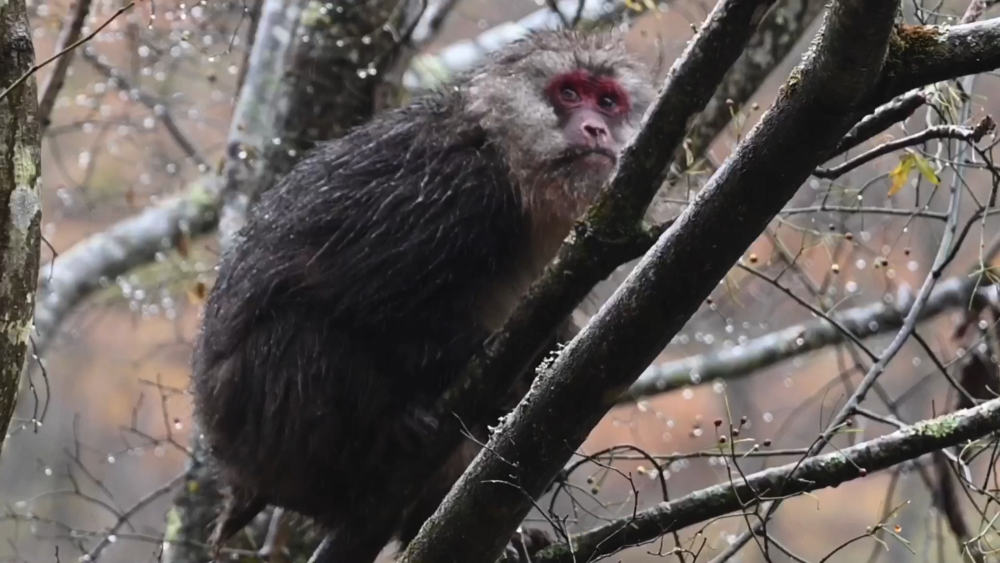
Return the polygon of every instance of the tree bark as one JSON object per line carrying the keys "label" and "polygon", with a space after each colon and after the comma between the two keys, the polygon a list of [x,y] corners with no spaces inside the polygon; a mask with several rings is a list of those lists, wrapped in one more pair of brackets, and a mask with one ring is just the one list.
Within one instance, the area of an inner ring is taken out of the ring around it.
{"label": "tree bark", "polygon": [[[0,99],[0,437],[5,436],[15,407],[20,378],[27,353],[31,328],[39,266],[41,209],[40,182],[40,129],[37,121],[38,97],[35,78],[29,76]],[[34,67],[35,57],[24,0],[0,0],[0,92],[4,92]]]}

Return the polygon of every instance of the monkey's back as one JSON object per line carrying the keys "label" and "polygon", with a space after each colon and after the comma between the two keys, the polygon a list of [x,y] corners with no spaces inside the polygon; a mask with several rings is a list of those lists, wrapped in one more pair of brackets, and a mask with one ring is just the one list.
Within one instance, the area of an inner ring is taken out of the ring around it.
{"label": "monkey's back", "polygon": [[475,312],[490,284],[515,267],[514,258],[525,237],[520,196],[508,177],[507,167],[476,125],[453,117],[454,97],[433,99],[381,116],[370,124],[312,152],[260,199],[231,250],[223,256],[217,281],[206,303],[202,327],[195,344],[192,381],[196,415],[224,482],[273,503],[336,525],[342,518],[359,517],[369,491],[379,486],[394,458],[420,447],[428,422],[424,413],[489,333]]}

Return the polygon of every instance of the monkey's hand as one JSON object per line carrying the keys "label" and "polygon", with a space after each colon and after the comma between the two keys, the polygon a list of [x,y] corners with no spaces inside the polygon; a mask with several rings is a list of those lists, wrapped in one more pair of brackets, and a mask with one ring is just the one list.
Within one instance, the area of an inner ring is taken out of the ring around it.
{"label": "monkey's hand", "polygon": [[512,536],[511,541],[508,543],[501,561],[505,563],[531,563],[534,559],[535,554],[553,544],[554,542],[551,536],[546,532],[540,529],[534,528],[523,528]]}

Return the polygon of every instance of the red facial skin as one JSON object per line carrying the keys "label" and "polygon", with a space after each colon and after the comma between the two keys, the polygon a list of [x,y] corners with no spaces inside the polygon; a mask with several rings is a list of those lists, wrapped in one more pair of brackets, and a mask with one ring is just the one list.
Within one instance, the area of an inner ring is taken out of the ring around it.
{"label": "red facial skin", "polygon": [[618,142],[613,133],[621,121],[628,114],[630,102],[627,92],[612,78],[592,75],[583,69],[559,75],[552,80],[547,91],[557,115],[560,119],[564,134],[572,146],[580,149],[585,159],[614,163],[617,157]]}

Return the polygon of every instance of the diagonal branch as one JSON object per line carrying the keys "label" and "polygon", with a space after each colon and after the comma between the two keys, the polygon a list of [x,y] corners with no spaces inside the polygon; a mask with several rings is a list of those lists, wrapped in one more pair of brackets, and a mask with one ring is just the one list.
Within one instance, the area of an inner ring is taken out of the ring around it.
{"label": "diagonal branch", "polygon": [[136,5],[134,1],[121,7],[91,33],[84,37],[77,40],[51,56],[47,59],[33,66],[27,70],[15,80],[10,85],[0,92],[0,100],[4,99],[17,87],[21,85],[41,69],[50,64],[69,54],[82,45],[93,38],[120,16]]}
{"label": "diagonal branch", "polygon": [[92,0],[77,0],[74,8],[67,19],[61,32],[56,45],[56,53],[65,53],[57,60],[42,89],[42,93],[39,103],[38,117],[43,136],[50,122],[51,114],[59,93],[63,87],[68,70],[73,59],[74,51],[71,47],[76,44],[79,39],[86,17],[89,13]]}
{"label": "diagonal branch", "polygon": [[136,99],[155,113],[173,139],[186,155],[203,171],[208,170],[208,162],[187,134],[183,132],[177,124],[172,115],[157,98],[130,84],[124,76],[114,68],[102,62],[88,47],[81,51],[81,56],[99,72],[108,79],[121,91],[135,93]]}

